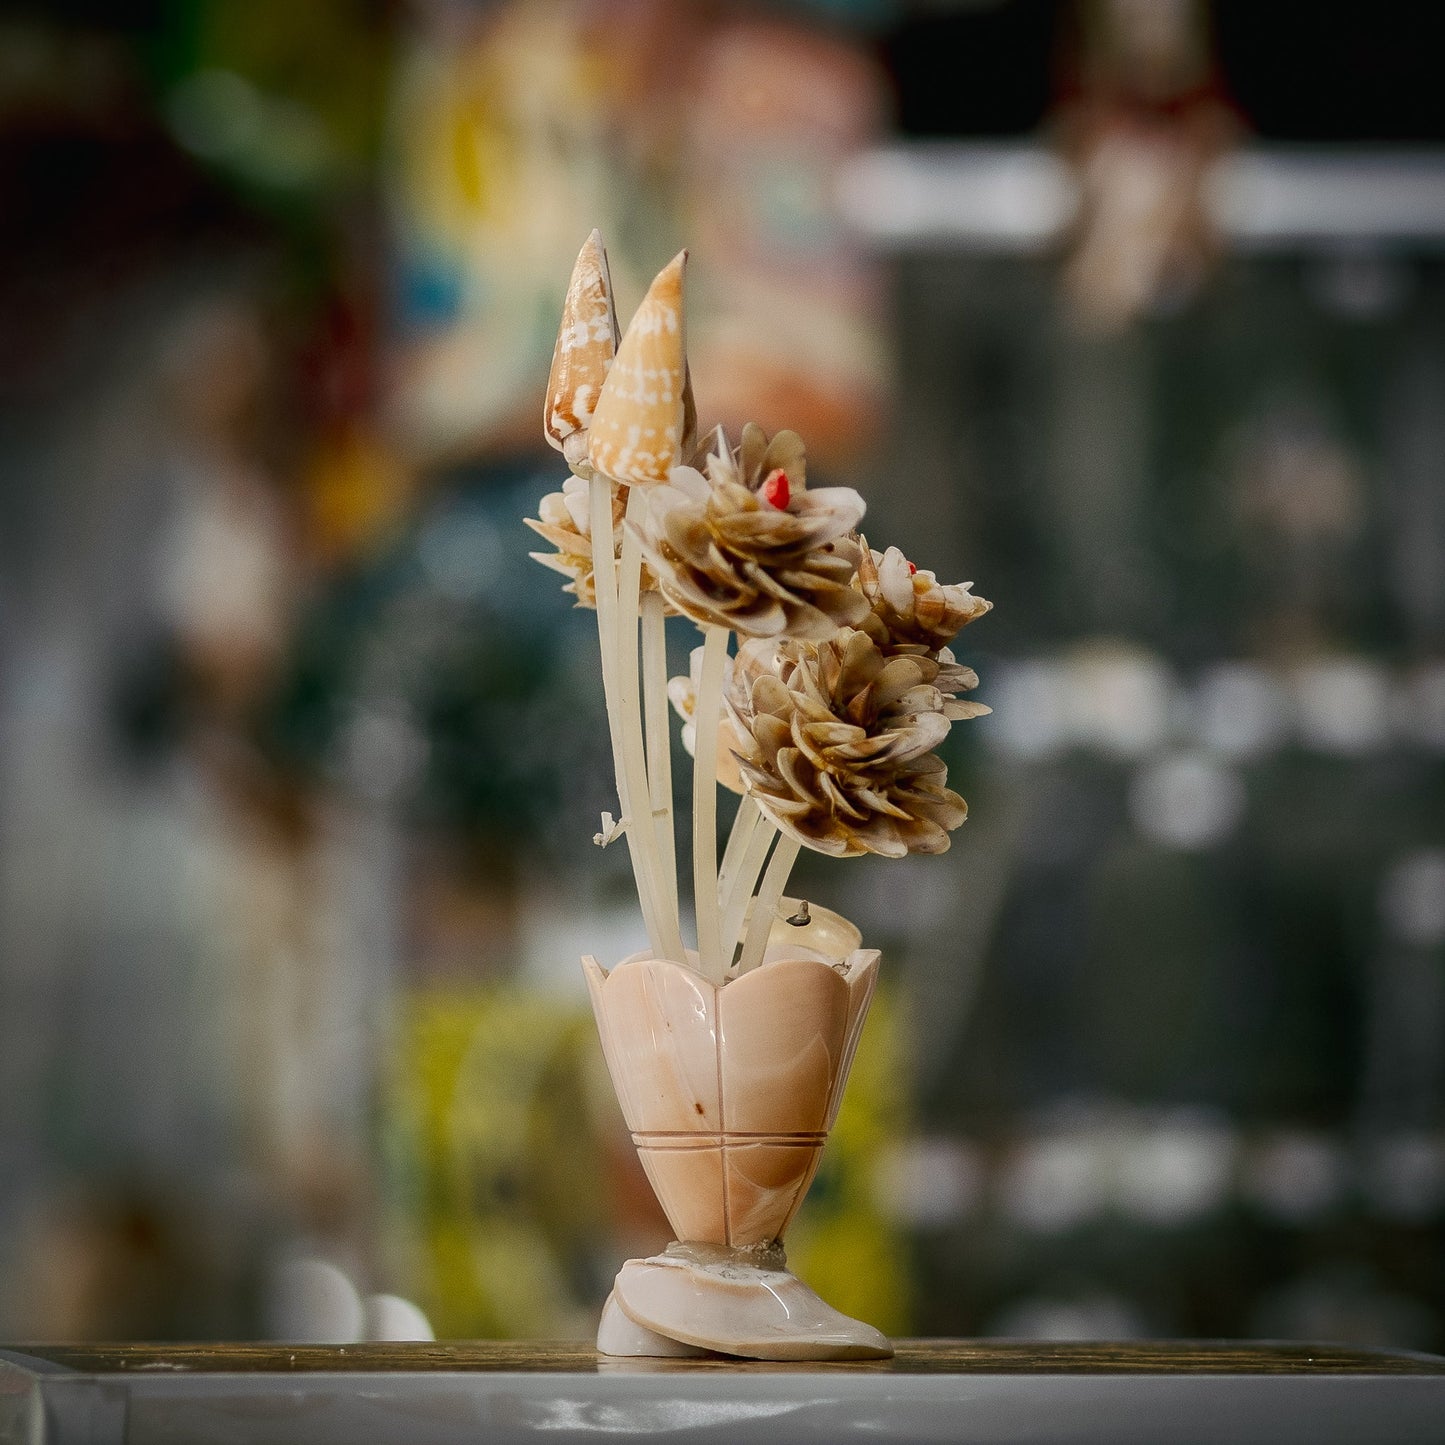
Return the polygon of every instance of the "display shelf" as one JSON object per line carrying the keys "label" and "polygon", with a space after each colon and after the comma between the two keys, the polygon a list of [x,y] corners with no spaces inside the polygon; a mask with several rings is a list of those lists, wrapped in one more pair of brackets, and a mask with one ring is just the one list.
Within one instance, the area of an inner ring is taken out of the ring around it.
{"label": "display shelf", "polygon": [[865,1364],[768,1364],[722,1360],[615,1360],[600,1357],[586,1344],[498,1342],[317,1345],[233,1344],[11,1346],[0,1351],[0,1440],[42,1445],[232,1441],[362,1445],[369,1441],[449,1442],[580,1441],[634,1434],[693,1442],[900,1440],[1111,1442],[1253,1442],[1438,1441],[1445,1412],[1445,1358],[1295,1343],[1166,1342],[1080,1343],[900,1340],[895,1359]]}

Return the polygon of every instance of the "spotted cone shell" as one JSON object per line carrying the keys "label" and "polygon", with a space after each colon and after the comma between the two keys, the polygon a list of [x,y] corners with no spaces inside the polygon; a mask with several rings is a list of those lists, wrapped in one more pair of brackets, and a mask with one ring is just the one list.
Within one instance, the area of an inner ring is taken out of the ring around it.
{"label": "spotted cone shell", "polygon": [[683,323],[683,272],[687,254],[684,250],[658,274],[624,334],[591,419],[587,440],[587,456],[593,469],[621,484],[649,486],[665,483],[672,468],[685,460],[692,412]]}
{"label": "spotted cone shell", "polygon": [[586,436],[618,346],[618,331],[606,255],[598,229],[593,230],[579,253],[568,288],[548,382],[544,427],[548,441],[563,453],[574,467],[586,459]]}

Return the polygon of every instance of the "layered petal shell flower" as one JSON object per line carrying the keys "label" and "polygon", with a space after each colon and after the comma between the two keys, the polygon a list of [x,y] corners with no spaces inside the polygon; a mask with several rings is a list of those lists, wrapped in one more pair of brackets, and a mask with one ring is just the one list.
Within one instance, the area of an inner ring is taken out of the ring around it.
{"label": "layered petal shell flower", "polygon": [[968,817],[964,800],[946,787],[947,767],[934,751],[950,730],[949,696],[936,685],[942,664],[922,654],[887,655],[867,632],[845,627],[829,640],[750,641],[741,648],[725,696],[740,741],[739,766],[748,793],[781,830],[811,849],[834,856],[940,853],[949,847],[949,833]]}
{"label": "layered petal shell flower", "polygon": [[645,557],[669,603],[699,624],[725,627],[746,638],[826,639],[840,627],[857,625],[869,611],[869,601],[854,584],[861,549],[852,534],[864,512],[864,501],[852,488],[807,489],[803,445],[794,432],[781,432],[770,441],[750,424],[738,449],[729,448],[720,430],[715,437],[715,450],[698,466],[674,467],[666,484],[647,491],[648,507],[638,533]]}

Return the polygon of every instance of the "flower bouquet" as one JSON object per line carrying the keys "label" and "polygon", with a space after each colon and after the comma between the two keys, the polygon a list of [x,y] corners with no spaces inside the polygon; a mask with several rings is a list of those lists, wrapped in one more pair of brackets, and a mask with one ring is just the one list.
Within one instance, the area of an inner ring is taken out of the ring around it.
{"label": "flower bouquet", "polygon": [[[679,1239],[661,1255],[624,1264],[605,1307],[597,1345],[611,1355],[680,1355],[708,1350],[762,1359],[859,1359],[892,1353],[881,1333],[832,1309],[787,1270],[781,1239],[811,1181],[837,1109],[876,979],[879,957],[842,916],[785,895],[801,847],[838,857],[943,852],[967,811],[935,751],[954,723],[989,711],[964,697],[978,680],[948,649],[958,631],[991,607],[965,584],[944,586],[893,548],[876,553],[858,531],[865,503],[850,487],[808,488],[805,446],[796,433],[745,426],[735,446],[720,428],[700,439],[684,342],[684,251],[658,274],[624,335],[619,335],[605,254],[595,230],[582,249],[570,283],[548,386],[544,430],[573,472],[561,491],[544,497],[530,526],[555,550],[531,554],[568,578],[566,589],[597,615],[619,814],[603,813],[599,845],[626,838],[649,945],[607,971],[591,956],[582,961],[608,1067],[640,1159]],[[682,743],[692,758],[691,876],[695,947],[683,937],[668,700],[682,719]],[[688,676],[667,678],[666,620],[681,615],[702,630]],[[720,861],[717,824],[719,787],[741,796]]]}

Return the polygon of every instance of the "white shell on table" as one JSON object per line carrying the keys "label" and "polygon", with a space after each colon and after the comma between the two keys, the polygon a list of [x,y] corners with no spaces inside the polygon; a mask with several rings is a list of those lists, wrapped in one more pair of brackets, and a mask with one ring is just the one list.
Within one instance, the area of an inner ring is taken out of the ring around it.
{"label": "white shell on table", "polygon": [[615,1295],[610,1293],[604,1305],[597,1335],[597,1348],[601,1354],[624,1357],[677,1358],[695,1358],[706,1354],[705,1350],[658,1334],[636,1323],[624,1314],[616,1302]]}
{"label": "white shell on table", "polygon": [[591,418],[587,436],[587,457],[592,469],[622,484],[648,486],[666,482],[673,467],[684,463],[684,440],[689,427],[690,381],[686,360],[683,309],[683,274],[687,254],[684,250],[658,274],[624,334]]}
{"label": "white shell on table", "polygon": [[[893,1349],[882,1332],[832,1308],[790,1272],[728,1264],[705,1264],[664,1256],[626,1262],[616,1279],[610,1302],[635,1325],[657,1338],[749,1358],[775,1361],[877,1359],[891,1357]],[[606,1336],[608,1344],[622,1338],[615,1326]],[[600,1332],[598,1348],[612,1354]]]}
{"label": "white shell on table", "polygon": [[568,289],[548,381],[543,429],[550,444],[561,450],[574,467],[585,461],[587,433],[618,346],[618,329],[606,256],[599,231],[594,228],[578,255]]}

